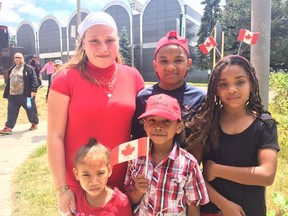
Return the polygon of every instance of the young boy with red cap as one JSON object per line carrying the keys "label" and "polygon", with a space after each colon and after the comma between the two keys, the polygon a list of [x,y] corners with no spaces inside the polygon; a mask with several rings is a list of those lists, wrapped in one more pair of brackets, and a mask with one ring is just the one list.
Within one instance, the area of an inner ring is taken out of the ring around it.
{"label": "young boy with red cap", "polygon": [[184,149],[180,148],[179,143],[181,141],[183,133],[183,124],[181,120],[181,112],[179,104],[176,99],[165,94],[157,94],[148,98],[146,106],[146,111],[137,119],[143,119],[144,128],[151,142],[148,156],[143,156],[131,161],[128,166],[125,180],[124,187],[132,205],[135,215],[183,215],[191,215],[195,216],[200,215],[200,210],[199,206],[205,204],[209,201],[205,184],[202,174],[196,159]]}
{"label": "young boy with red cap", "polygon": [[[175,98],[176,98],[180,105],[182,114],[182,119],[185,124],[201,105],[205,97],[205,93],[201,90],[195,87],[188,85],[184,80],[192,64],[192,60],[190,57],[188,44],[186,39],[181,37],[174,31],[169,31],[166,36],[160,39],[156,48],[154,55],[153,65],[159,79],[158,83],[139,92],[136,101],[136,110],[133,117],[131,134],[133,139],[137,139],[146,136],[143,126],[139,121],[138,118],[145,110],[146,100],[152,95],[163,93]],[[189,131],[185,129],[187,137],[189,135]],[[184,142],[182,142],[180,147],[185,147]],[[198,156],[194,155],[198,160]]]}

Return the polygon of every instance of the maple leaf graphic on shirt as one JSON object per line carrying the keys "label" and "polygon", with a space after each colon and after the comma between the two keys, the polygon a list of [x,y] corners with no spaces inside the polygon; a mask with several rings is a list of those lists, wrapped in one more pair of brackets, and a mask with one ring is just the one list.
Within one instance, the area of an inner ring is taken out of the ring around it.
{"label": "maple leaf graphic on shirt", "polygon": [[134,153],[135,147],[131,147],[131,145],[129,144],[125,147],[126,148],[122,150],[121,153],[123,155],[126,157],[130,155],[132,155],[133,151]]}

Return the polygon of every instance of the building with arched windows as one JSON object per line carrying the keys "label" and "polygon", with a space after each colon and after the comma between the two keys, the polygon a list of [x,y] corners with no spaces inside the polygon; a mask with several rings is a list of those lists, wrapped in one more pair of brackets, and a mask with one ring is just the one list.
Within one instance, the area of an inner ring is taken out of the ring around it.
{"label": "building with arched windows", "polygon": [[[184,35],[188,40],[190,48],[190,52],[194,53],[194,47],[196,44],[197,36],[200,26],[201,15],[194,10],[192,0],[147,0],[144,5],[139,4],[136,0],[130,1],[131,5],[125,4],[126,0],[115,0],[105,5],[102,10],[110,14],[115,19],[119,34],[124,27],[127,31],[135,66],[141,73],[145,81],[157,81],[158,79],[153,68],[152,64],[154,53],[158,40],[172,30],[181,30]],[[62,26],[56,17],[50,16],[44,17],[40,24],[38,29],[35,29],[31,23],[27,21],[20,23],[16,31],[16,37],[17,45],[23,47],[26,56],[35,54],[39,56],[42,66],[49,59],[62,59],[65,63],[74,52],[76,45],[77,14],[76,10],[71,16],[66,26]],[[207,73],[199,72],[192,66],[187,76],[187,81],[200,82],[207,82]],[[81,21],[94,9],[90,7],[90,10],[85,9],[81,9]]]}

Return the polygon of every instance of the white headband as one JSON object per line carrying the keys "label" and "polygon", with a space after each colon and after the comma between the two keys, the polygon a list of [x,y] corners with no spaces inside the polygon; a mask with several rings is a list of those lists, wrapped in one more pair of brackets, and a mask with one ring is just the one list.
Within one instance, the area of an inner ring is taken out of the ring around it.
{"label": "white headband", "polygon": [[79,24],[78,29],[78,33],[80,36],[81,39],[85,32],[85,31],[92,26],[97,25],[106,25],[112,27],[117,33],[117,26],[115,21],[112,16],[107,13],[103,12],[93,12],[89,14],[88,14],[83,21]]}

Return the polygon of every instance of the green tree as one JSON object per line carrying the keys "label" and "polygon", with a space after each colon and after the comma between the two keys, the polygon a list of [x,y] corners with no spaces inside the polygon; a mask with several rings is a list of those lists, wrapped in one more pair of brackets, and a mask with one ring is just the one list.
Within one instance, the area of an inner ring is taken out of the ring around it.
{"label": "green tree", "polygon": [[[203,17],[202,15],[200,29],[197,35],[198,37],[197,43],[198,45],[204,42],[207,38],[207,37],[211,35],[214,27],[217,21],[220,17],[220,11],[221,11],[219,3],[220,3],[220,0],[204,0],[200,3],[204,5],[205,5],[204,10]],[[195,64],[198,69],[203,70],[211,69],[212,67],[212,58],[211,51],[208,55],[203,55],[199,49],[197,49],[197,57],[195,60]]]}
{"label": "green tree", "polygon": [[[288,64],[288,58],[286,54],[288,53],[288,19],[287,15],[288,5],[288,1],[278,0],[272,0],[271,9],[271,35],[270,64],[271,70],[275,71],[279,70],[283,70],[287,72]],[[221,14],[221,20],[222,28],[225,33],[225,44],[224,48],[225,54],[223,55],[233,54],[237,54],[240,43],[237,40],[240,29],[246,29],[251,30],[251,1],[245,0],[226,0],[226,4]],[[241,47],[240,54],[248,59],[250,58],[250,45],[243,43]]]}
{"label": "green tree", "polygon": [[127,31],[125,27],[123,27],[120,34],[120,52],[123,58],[124,58],[125,64],[129,65],[130,67],[132,64],[132,59],[131,50],[131,46],[129,42]]}
{"label": "green tree", "polygon": [[[240,42],[236,41],[239,34],[240,29],[244,29],[251,30],[251,0],[226,0],[226,4],[223,11],[222,10],[221,22],[225,40],[224,45],[224,55],[233,54],[237,54],[239,48]],[[242,43],[240,54],[244,56],[249,59],[250,55],[250,45]]]}
{"label": "green tree", "polygon": [[288,66],[288,60],[287,56],[288,50],[288,19],[287,15],[288,5],[288,1],[274,0],[272,0],[271,17],[271,38],[270,61],[270,66],[273,71],[277,71],[282,70],[286,72],[287,72]]}

